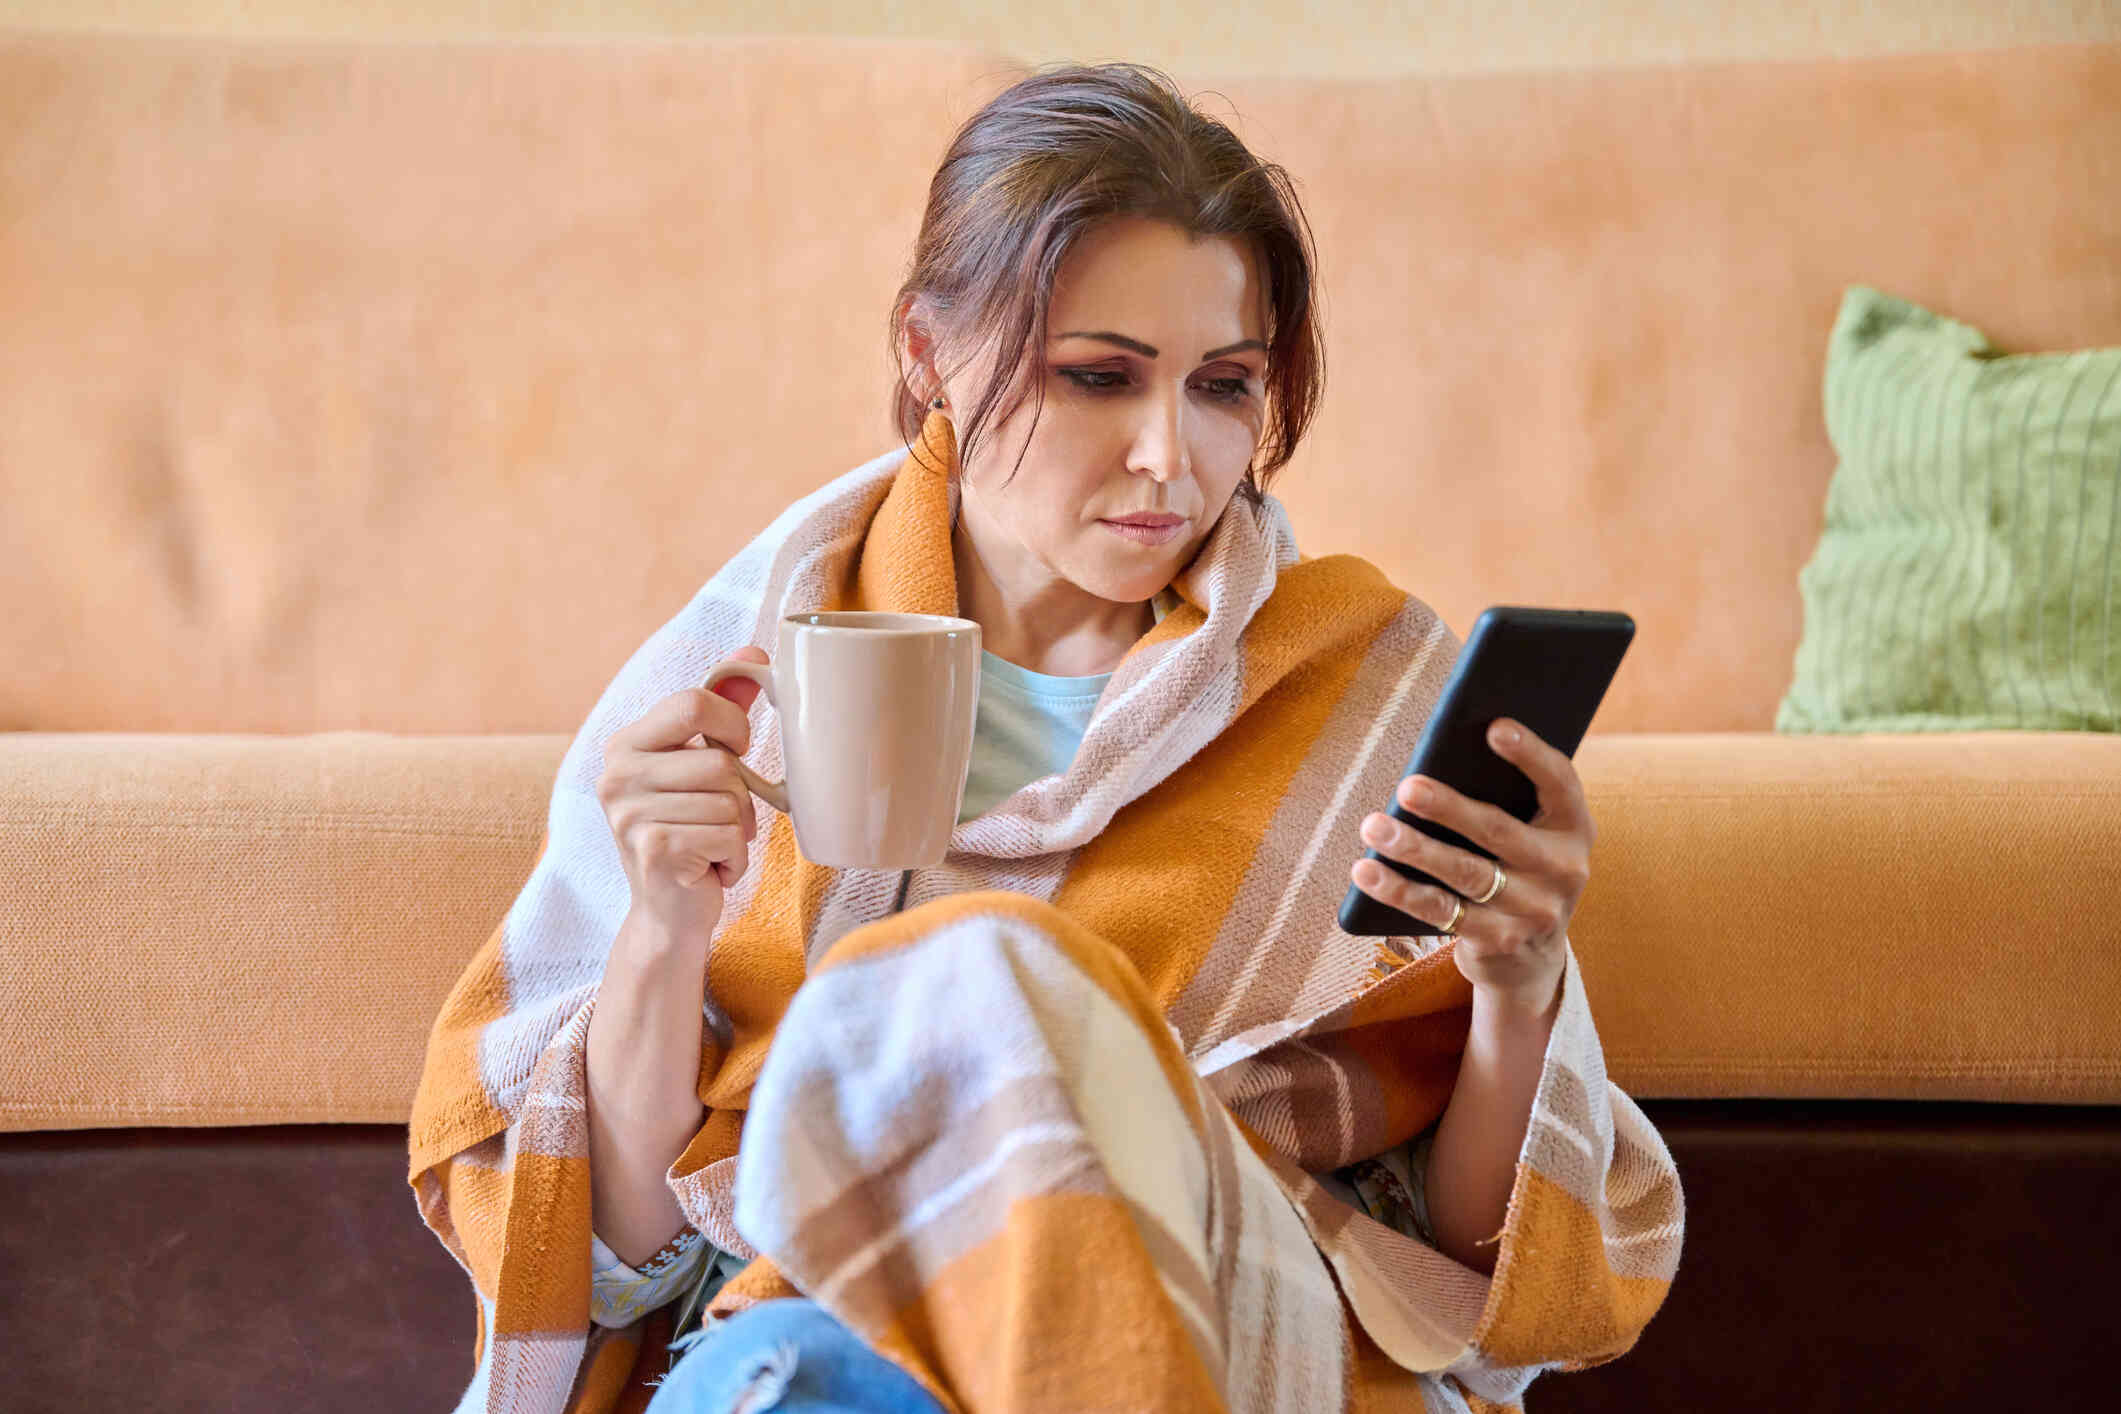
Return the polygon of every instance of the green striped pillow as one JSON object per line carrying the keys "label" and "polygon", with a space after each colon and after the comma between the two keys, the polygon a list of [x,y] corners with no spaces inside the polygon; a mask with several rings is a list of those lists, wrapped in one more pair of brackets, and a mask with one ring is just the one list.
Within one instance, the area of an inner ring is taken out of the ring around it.
{"label": "green striped pillow", "polygon": [[1864,286],[1848,288],[1830,340],[1824,384],[1826,421],[1839,461],[1826,498],[1823,536],[1800,576],[1805,630],[1774,728],[1786,732],[1965,730],[2121,730],[2121,577],[2115,563],[2121,552],[2121,349],[2003,355],[1977,330]]}

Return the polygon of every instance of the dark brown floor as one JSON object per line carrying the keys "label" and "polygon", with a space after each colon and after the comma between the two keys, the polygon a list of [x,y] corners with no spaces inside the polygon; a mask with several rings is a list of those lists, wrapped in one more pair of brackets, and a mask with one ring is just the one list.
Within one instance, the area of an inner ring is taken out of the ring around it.
{"label": "dark brown floor", "polygon": [[[1527,1397],[1532,1414],[1643,1410],[1958,1411],[2113,1408],[2111,1283],[2121,1258],[2121,1108],[1747,1101],[1645,1103],[1677,1159],[1688,1200],[1688,1238],[1672,1296],[1632,1353],[1595,1371],[1541,1377]],[[468,1379],[475,1317],[469,1281],[421,1224],[404,1176],[404,1129],[386,1125],[0,1134],[0,1338],[8,1351],[0,1407],[14,1414],[94,1410],[335,1411],[362,1414],[450,1409]]]}

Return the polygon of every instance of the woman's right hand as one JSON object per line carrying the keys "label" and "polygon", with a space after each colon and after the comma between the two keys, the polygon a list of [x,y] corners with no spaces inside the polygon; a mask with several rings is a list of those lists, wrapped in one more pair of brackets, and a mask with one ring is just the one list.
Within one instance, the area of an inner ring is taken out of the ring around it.
{"label": "woman's right hand", "polygon": [[[633,910],[673,936],[704,945],[721,914],[724,893],[745,873],[756,828],[755,804],[734,763],[749,746],[748,710],[761,688],[741,677],[727,679],[712,690],[688,688],[659,699],[638,721],[614,733],[607,741],[604,768],[595,789],[610,824],[631,889]],[[763,651],[747,644],[730,656],[764,665],[770,660]]]}

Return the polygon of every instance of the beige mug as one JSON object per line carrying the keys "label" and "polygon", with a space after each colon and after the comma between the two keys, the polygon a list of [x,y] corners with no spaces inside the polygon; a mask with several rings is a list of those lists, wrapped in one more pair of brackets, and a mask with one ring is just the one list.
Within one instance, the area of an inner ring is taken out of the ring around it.
{"label": "beige mug", "polygon": [[971,620],[936,615],[850,611],[797,613],[781,619],[771,667],[734,659],[721,662],[702,684],[710,690],[729,677],[745,677],[759,684],[779,718],[785,781],[768,781],[739,760],[737,767],[749,789],[791,819],[803,857],[829,867],[891,870],[935,867],[945,858],[967,782],[976,717],[982,644],[981,626]]}

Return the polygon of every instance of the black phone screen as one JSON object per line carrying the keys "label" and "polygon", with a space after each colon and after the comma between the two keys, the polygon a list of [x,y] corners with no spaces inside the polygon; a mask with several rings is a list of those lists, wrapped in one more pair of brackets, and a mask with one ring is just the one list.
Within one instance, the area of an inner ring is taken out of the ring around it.
{"label": "black phone screen", "polygon": [[[1495,751],[1485,736],[1494,719],[1507,716],[1525,725],[1543,741],[1573,758],[1635,632],[1634,621],[1625,613],[1501,605],[1488,607],[1477,619],[1403,775],[1422,774],[1528,822],[1540,809],[1532,779]],[[1440,934],[1441,928],[1374,899],[1351,882],[1338,915],[1341,929],[1360,936],[1423,936]],[[1489,859],[1492,853],[1438,823],[1410,814],[1395,795],[1382,807],[1389,815],[1445,843]],[[1365,855],[1418,884],[1444,886],[1425,872],[1366,850]]]}

